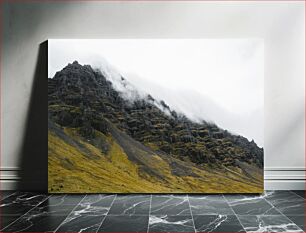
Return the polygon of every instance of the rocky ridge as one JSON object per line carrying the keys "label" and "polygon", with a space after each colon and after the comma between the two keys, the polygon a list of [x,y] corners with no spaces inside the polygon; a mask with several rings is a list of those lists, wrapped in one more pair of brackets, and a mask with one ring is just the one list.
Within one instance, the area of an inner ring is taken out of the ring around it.
{"label": "rocky ridge", "polygon": [[[204,164],[214,167],[219,166],[239,166],[239,162],[243,162],[263,168],[263,149],[258,147],[255,142],[238,135],[234,135],[227,131],[220,128],[216,125],[203,121],[200,123],[193,122],[181,114],[174,111],[163,101],[159,101],[149,95],[132,101],[124,98],[124,95],[115,89],[113,84],[98,70],[94,70],[90,65],[81,65],[77,62],[73,62],[72,64],[68,64],[64,69],[56,73],[52,79],[48,78],[48,92],[49,120],[63,127],[76,128],[81,136],[90,141],[95,139],[95,132],[98,131],[106,135],[112,133],[112,126],[114,126],[145,146],[150,148],[154,151],[176,158],[183,161],[190,162],[200,166]],[[120,81],[123,86],[128,82],[122,76]],[[103,150],[107,151],[107,146],[105,146]]]}

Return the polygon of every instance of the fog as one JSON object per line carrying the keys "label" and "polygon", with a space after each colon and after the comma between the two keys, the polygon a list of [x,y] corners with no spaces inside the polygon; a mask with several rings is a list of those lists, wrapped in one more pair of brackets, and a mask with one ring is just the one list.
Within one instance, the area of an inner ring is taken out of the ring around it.
{"label": "fog", "polygon": [[[88,64],[101,70],[114,84],[116,89],[122,92],[125,97],[132,99],[145,94],[151,94],[155,99],[163,100],[173,109],[184,114],[193,121],[204,120],[214,122],[219,126],[232,132],[246,137],[250,140],[254,139],[259,146],[263,146],[263,138],[264,116],[263,112],[264,84],[264,51],[263,40],[258,39],[120,39],[82,40],[60,40],[49,40],[48,49],[48,74],[50,78],[68,64],[76,60],[81,64]],[[127,89],[122,87],[119,82],[121,75],[131,84]]]}

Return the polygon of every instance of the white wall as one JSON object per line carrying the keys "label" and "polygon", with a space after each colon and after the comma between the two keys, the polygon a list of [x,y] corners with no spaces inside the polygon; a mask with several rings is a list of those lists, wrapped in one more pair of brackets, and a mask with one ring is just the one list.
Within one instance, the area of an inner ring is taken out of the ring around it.
{"label": "white wall", "polygon": [[[37,62],[39,51],[39,44],[50,38],[263,38],[265,42],[265,154],[266,189],[304,189],[305,158],[304,153],[304,121],[305,117],[304,102],[305,86],[304,82],[305,52],[305,39],[304,2],[268,2],[241,1],[231,2],[192,2],[188,1],[150,2],[109,1],[75,2],[16,3],[18,2],[4,3],[2,43],[1,80],[2,127],[1,156],[1,188],[15,188],[17,181],[23,173],[22,162],[26,158],[36,158],[24,155],[26,121],[34,122],[47,117],[39,111],[28,112],[34,77],[39,76]],[[47,161],[40,159],[48,156],[41,151],[33,149],[33,153],[38,159],[32,159],[27,161],[31,168],[33,176],[29,175],[26,189],[44,189],[46,184],[46,175],[38,161]],[[46,133],[38,128],[34,132],[36,136],[31,139],[29,147],[34,148],[40,145]],[[45,105],[46,97],[36,97],[33,103]],[[43,74],[40,79],[46,79]]]}

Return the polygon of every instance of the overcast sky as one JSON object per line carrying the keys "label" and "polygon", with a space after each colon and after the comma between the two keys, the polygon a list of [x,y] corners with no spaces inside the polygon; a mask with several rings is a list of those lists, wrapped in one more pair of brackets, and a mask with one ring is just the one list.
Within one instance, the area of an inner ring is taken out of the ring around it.
{"label": "overcast sky", "polygon": [[106,62],[112,66],[137,88],[150,94],[157,99],[162,99],[175,110],[182,112],[192,119],[203,119],[215,122],[219,126],[232,132],[246,137],[250,140],[254,139],[259,146],[263,146],[264,64],[264,45],[262,39],[112,39],[90,40],[49,40],[49,66],[48,75],[52,78],[56,72],[75,60],[82,64],[89,64],[95,67],[103,67]]}

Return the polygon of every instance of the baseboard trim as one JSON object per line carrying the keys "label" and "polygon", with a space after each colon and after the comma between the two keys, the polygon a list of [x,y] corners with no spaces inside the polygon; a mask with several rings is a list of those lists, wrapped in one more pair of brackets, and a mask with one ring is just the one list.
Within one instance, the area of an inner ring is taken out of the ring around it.
{"label": "baseboard trim", "polygon": [[13,179],[8,180],[2,179],[0,181],[0,189],[3,190],[18,190],[19,182],[19,180],[15,179],[17,180],[11,180]]}
{"label": "baseboard trim", "polygon": [[305,179],[303,180],[287,180],[289,179],[283,180],[266,180],[265,178],[264,185],[265,190],[305,190]]}
{"label": "baseboard trim", "polygon": [[[305,178],[305,173],[306,169],[299,167],[272,167],[264,169],[264,186],[265,190],[305,190],[306,179]],[[0,190],[16,190],[19,186],[21,179],[22,178],[18,176],[21,169],[17,167],[4,167],[0,169]],[[30,187],[26,187],[30,190],[34,190],[38,191],[44,187],[44,182],[38,179],[29,181]]]}
{"label": "baseboard trim", "polygon": [[273,167],[275,168],[265,168],[264,174],[265,184],[267,184],[267,188],[272,189],[294,189],[298,190],[301,189],[305,189],[305,168],[295,167],[296,168],[288,167],[283,168],[277,167]]}
{"label": "baseboard trim", "polygon": [[265,166],[264,171],[306,171],[306,168],[300,167],[266,167]]}

